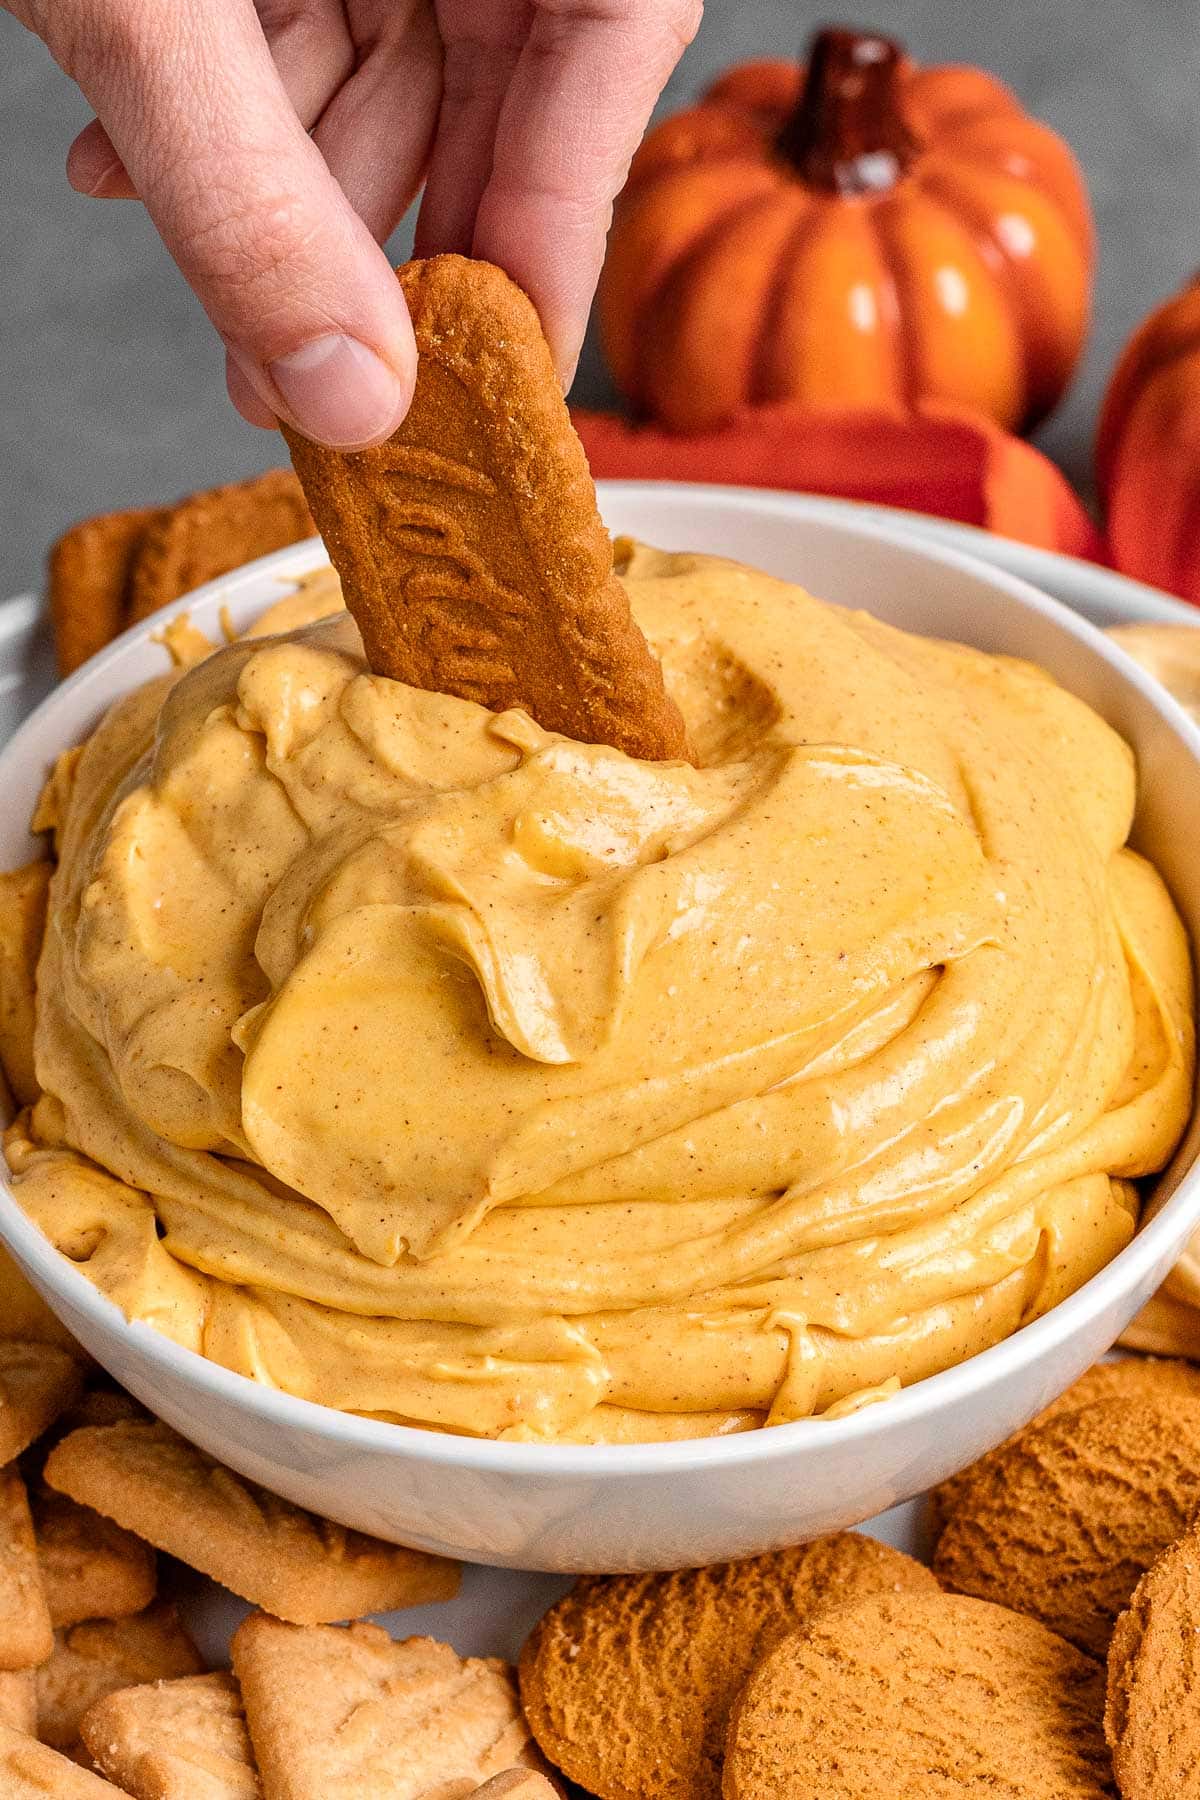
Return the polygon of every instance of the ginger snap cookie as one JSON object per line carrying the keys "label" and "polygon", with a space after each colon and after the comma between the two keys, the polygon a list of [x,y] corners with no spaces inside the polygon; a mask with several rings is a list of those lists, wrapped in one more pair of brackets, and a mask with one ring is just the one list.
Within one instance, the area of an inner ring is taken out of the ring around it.
{"label": "ginger snap cookie", "polygon": [[1034,1430],[1061,1413],[1078,1410],[1095,1401],[1112,1398],[1122,1400],[1135,1407],[1144,1401],[1168,1400],[1175,1395],[1200,1401],[1200,1366],[1178,1358],[1141,1357],[1097,1363],[1040,1412],[1027,1426],[970,1466],[934,1487],[928,1497],[928,1521],[933,1536],[938,1536],[976,1478],[995,1466],[995,1462],[1027,1431]]}
{"label": "ginger snap cookie", "polygon": [[937,1582],[926,1568],[891,1547],[854,1532],[742,1561],[675,1573],[584,1578],[544,1616],[528,1640],[520,1661],[521,1696],[534,1734],[550,1761],[601,1800],[714,1800],[721,1792],[721,1764],[728,1710],[754,1662],[773,1640],[821,1611],[870,1594],[937,1591]]}
{"label": "ginger snap cookie", "polygon": [[1096,1658],[1104,1658],[1115,1621],[1149,1565],[1186,1529],[1200,1502],[1200,1401],[1181,1398],[1137,1406],[1112,1398],[1062,1413],[1015,1439],[973,1482],[947,1524],[934,1553],[933,1570],[947,1587],[1026,1612]]}
{"label": "ginger snap cookie", "polygon": [[387,444],[353,454],[327,449],[283,428],[294,462],[375,673],[479,703],[494,711],[523,707],[543,728],[654,760],[686,755],[684,722],[664,689],[661,669],[632,617],[624,589],[613,572],[611,543],[598,514],[591,477],[534,306],[508,276],[491,264],[447,254],[402,266],[399,272],[420,353],[414,398],[406,419]]}
{"label": "ginger snap cookie", "polygon": [[1103,1673],[1097,1664],[1035,1621],[989,1603],[949,1593],[881,1595],[822,1615],[782,1641],[756,1665],[731,1711],[725,1759],[724,1800],[918,1800],[955,1800],[974,1792],[996,1800],[1109,1800],[1115,1793],[1101,1724]]}
{"label": "ginger snap cookie", "polygon": [[1196,1800],[1200,1795],[1200,1534],[1194,1528],[1169,1547],[1144,1575],[1114,1629],[1108,1653],[1105,1728],[1121,1793],[1128,1800]]}

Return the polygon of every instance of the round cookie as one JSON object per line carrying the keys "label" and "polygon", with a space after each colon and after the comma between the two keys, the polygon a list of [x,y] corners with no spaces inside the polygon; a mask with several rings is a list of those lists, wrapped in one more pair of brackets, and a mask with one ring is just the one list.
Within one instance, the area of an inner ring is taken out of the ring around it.
{"label": "round cookie", "polygon": [[975,1478],[943,1531],[933,1558],[933,1569],[946,1586],[1029,1614],[1099,1660],[1105,1657],[1114,1622],[1152,1561],[1186,1529],[1200,1501],[1200,1400],[1176,1399],[1137,1406],[1113,1398],[1060,1414],[1014,1439]]}
{"label": "round cookie", "polygon": [[1102,1672],[1094,1662],[1034,1621],[985,1602],[946,1593],[879,1596],[822,1616],[778,1644],[756,1667],[731,1712],[725,1763],[724,1800],[890,1800],[957,1800],[964,1794],[986,1793],[989,1800],[1105,1800],[1114,1793],[1100,1721]]}
{"label": "round cookie", "polygon": [[821,1611],[873,1594],[938,1591],[930,1571],[893,1548],[853,1532],[744,1561],[664,1574],[585,1578],[546,1614],[528,1640],[520,1661],[521,1696],[534,1736],[550,1760],[600,1800],[717,1800],[721,1790],[721,1763],[728,1709],[753,1664],[769,1643]]}
{"label": "round cookie", "polygon": [[1141,1579],[1126,1612],[1118,1619],[1109,1648],[1105,1729],[1122,1795],[1128,1800],[1197,1800],[1200,1795],[1200,1534],[1193,1530],[1173,1544]]}
{"label": "round cookie", "polygon": [[1025,1432],[1041,1426],[1055,1416],[1102,1399],[1117,1398],[1132,1402],[1177,1396],[1200,1400],[1200,1366],[1179,1358],[1131,1357],[1118,1361],[1097,1363],[1031,1420],[1027,1426],[973,1464],[934,1487],[928,1497],[928,1525],[933,1537],[939,1536],[949,1518],[962,1501],[976,1475],[985,1471]]}

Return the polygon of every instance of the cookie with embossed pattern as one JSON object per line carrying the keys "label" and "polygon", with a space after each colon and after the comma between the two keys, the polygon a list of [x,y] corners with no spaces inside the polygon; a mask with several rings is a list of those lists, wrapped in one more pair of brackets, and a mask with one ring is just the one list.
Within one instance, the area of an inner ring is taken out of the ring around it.
{"label": "cookie with embossed pattern", "polygon": [[232,1659],[267,1800],[433,1800],[461,1800],[489,1778],[522,1763],[545,1768],[523,1715],[511,1670],[496,1659],[460,1658],[450,1646],[424,1637],[396,1641],[375,1624],[297,1628],[258,1612],[243,1622],[232,1640]]}
{"label": "cookie with embossed pattern", "polygon": [[71,1760],[26,1734],[0,1723],[0,1791],[6,1800],[119,1800],[120,1790],[99,1776],[86,1771]]}
{"label": "cookie with embossed pattern", "polygon": [[142,1612],[155,1599],[157,1580],[155,1552],[148,1543],[93,1511],[54,1491],[34,1487],[31,1503],[41,1581],[53,1627],[60,1628],[89,1619],[116,1619]]}
{"label": "cookie with embossed pattern", "polygon": [[91,516],[70,527],[51,547],[48,558],[48,598],[60,674],[67,675],[102,648],[126,626],[130,574],[139,545],[150,522],[158,517],[159,508],[145,507]]}
{"label": "cookie with embossed pattern", "polygon": [[495,1775],[474,1791],[468,1800],[557,1800],[558,1791],[547,1777],[532,1770],[515,1768]]}
{"label": "cookie with embossed pattern", "polygon": [[664,689],[662,671],[630,613],[625,591],[613,572],[611,543],[597,512],[594,489],[535,310],[523,292],[493,264],[448,255],[406,264],[398,272],[413,322],[420,357],[413,404],[398,431],[384,445],[351,454],[317,446],[284,427],[295,465],[376,673],[479,703],[494,711],[522,707],[544,728],[578,740],[608,744],[643,759],[671,759],[686,755],[684,723]]}
{"label": "cookie with embossed pattern", "polygon": [[80,1751],[80,1725],[87,1710],[104,1696],[136,1684],[200,1674],[204,1666],[173,1602],[160,1600],[140,1614],[120,1620],[95,1619],[56,1633],[50,1660],[40,1665],[36,1674],[38,1734],[42,1740],[69,1755]]}
{"label": "cookie with embossed pattern", "polygon": [[44,1467],[46,1484],[93,1509],[280,1618],[307,1625],[450,1598],[457,1590],[460,1570],[456,1562],[382,1542],[313,1515],[234,1473],[160,1422],[129,1420],[105,1427],[89,1427],[71,1433],[55,1446]]}
{"label": "cookie with embossed pattern", "polygon": [[0,1670],[17,1671],[46,1660],[53,1647],[51,1620],[40,1572],[28,1499],[24,1483],[15,1465],[0,1468]]}
{"label": "cookie with embossed pattern", "polygon": [[244,481],[194,493],[152,515],[135,548],[130,569],[128,610],[123,626],[139,621],[175,599],[253,559],[287,547],[314,534],[314,527],[299,484],[290,469],[275,469]]}
{"label": "cookie with embossed pattern", "polygon": [[37,1721],[36,1669],[29,1668],[12,1671],[0,1671],[0,1723],[32,1736],[36,1735]]}
{"label": "cookie with embossed pattern", "polygon": [[137,1800],[259,1800],[262,1793],[237,1681],[226,1673],[213,1673],[126,1687],[97,1701],[84,1715],[80,1727],[81,1739],[100,1771]]}
{"label": "cookie with embossed pattern", "polygon": [[13,1460],[31,1445],[79,1395],[84,1384],[79,1363],[66,1351],[44,1343],[0,1340],[0,1466]]}

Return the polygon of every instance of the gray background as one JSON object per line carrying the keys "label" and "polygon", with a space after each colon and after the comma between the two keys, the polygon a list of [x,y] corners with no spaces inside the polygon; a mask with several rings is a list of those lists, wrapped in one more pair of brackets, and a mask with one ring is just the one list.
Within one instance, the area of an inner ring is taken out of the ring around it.
{"label": "gray background", "polygon": [[[90,202],[71,193],[62,174],[66,148],[88,115],[84,102],[38,44],[7,13],[0,16],[0,596],[37,583],[46,543],[70,521],[96,510],[171,497],[191,488],[241,476],[280,460],[278,438],[244,425],[225,400],[220,347],[136,204]],[[1001,73],[1034,112],[1066,134],[1086,168],[1098,218],[1102,248],[1094,328],[1085,364],[1068,399],[1038,439],[1086,486],[1097,402],[1117,348],[1138,318],[1200,262],[1200,11],[1191,0],[877,0],[872,10],[843,17],[900,35],[921,60],[977,60]],[[798,0],[710,0],[703,26],[662,101],[664,110],[678,106],[730,60],[759,54],[788,55],[829,11]],[[593,405],[612,399],[600,359],[589,345],[575,395]]]}

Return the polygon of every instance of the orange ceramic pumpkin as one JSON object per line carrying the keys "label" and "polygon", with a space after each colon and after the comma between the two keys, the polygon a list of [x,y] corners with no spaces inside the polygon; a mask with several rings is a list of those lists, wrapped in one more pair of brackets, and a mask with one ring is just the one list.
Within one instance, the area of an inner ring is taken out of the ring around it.
{"label": "orange ceramic pumpkin", "polygon": [[1063,140],[1027,116],[1004,85],[976,68],[917,68],[886,38],[830,29],[817,35],[807,70],[782,62],[749,63],[719,80],[698,105],[655,128],[637,155],[615,216],[600,294],[600,324],[615,378],[632,405],[680,431],[710,428],[748,404],[795,400],[804,410],[940,402],[979,411],[1008,429],[1028,427],[1052,407],[1070,378],[1087,328],[1093,260],[1093,224],[1080,170]]}
{"label": "orange ceramic pumpkin", "polygon": [[1106,507],[1108,537],[1113,561],[1121,571],[1200,603],[1200,280],[1200,275],[1149,316],[1131,338],[1117,364],[1104,402],[1097,445],[1098,482]]}

